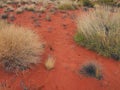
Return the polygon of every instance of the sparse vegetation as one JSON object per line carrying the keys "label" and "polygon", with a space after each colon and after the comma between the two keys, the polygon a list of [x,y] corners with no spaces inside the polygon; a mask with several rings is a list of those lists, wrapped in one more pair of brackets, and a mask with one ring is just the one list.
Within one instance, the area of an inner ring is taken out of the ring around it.
{"label": "sparse vegetation", "polygon": [[90,0],[82,0],[82,5],[86,7],[94,7],[93,1],[92,3]]}
{"label": "sparse vegetation", "polygon": [[5,13],[1,14],[1,19],[7,19],[8,17],[8,13]]}
{"label": "sparse vegetation", "polygon": [[26,8],[26,10],[31,11],[35,11],[35,4],[30,4],[32,5],[28,5]]}
{"label": "sparse vegetation", "polygon": [[98,0],[97,2],[101,4],[110,5],[115,5],[115,1],[117,0]]}
{"label": "sparse vegetation", "polygon": [[11,6],[9,6],[5,8],[4,11],[5,12],[13,12],[14,10],[15,9]]}
{"label": "sparse vegetation", "polygon": [[[45,8],[44,3],[49,3],[47,2],[51,0],[10,0],[6,1],[2,0],[1,2],[0,0],[0,8],[3,8],[4,10],[4,12],[9,12],[13,11],[11,12],[22,13],[24,10],[31,11],[44,12],[45,10],[44,6]],[[43,5],[42,4],[41,8],[37,8],[37,6],[40,7],[38,5],[42,3]],[[16,8],[13,6],[16,5]]]}
{"label": "sparse vegetation", "polygon": [[[113,58],[120,61],[120,34],[120,9],[115,6],[119,6],[118,0],[4,0],[0,0],[0,76],[0,90],[45,90],[50,90],[48,89],[57,90],[87,90],[92,89],[105,90],[109,89],[113,90],[115,89],[120,90],[119,84],[120,72],[119,70],[120,66],[119,62],[114,61],[101,56],[102,55]],[[74,37],[74,40],[79,44],[75,46],[75,42],[73,40],[73,36],[76,30],[77,31]],[[43,35],[44,40],[46,40],[46,44],[42,40],[41,35]],[[92,50],[98,52],[96,53],[89,51]],[[85,46],[89,50],[84,50]],[[28,28],[34,29],[35,30],[29,30]],[[107,7],[111,5],[113,7]],[[21,26],[29,27],[25,28]],[[92,59],[94,61],[88,61]],[[111,1],[107,3],[106,1]]]}
{"label": "sparse vegetation", "polygon": [[25,10],[21,7],[20,7],[16,9],[16,13],[19,14],[23,12]]}
{"label": "sparse vegetation", "polygon": [[40,7],[39,12],[43,13],[44,11],[45,13],[46,8],[44,7]]}
{"label": "sparse vegetation", "polygon": [[46,16],[45,20],[50,21],[51,21],[51,16],[50,15],[46,15]]}
{"label": "sparse vegetation", "polygon": [[[0,62],[7,71],[26,70],[24,69],[30,68],[31,63],[32,64],[36,64],[39,63],[40,59],[40,55],[41,55],[44,49],[43,47],[43,43],[40,38],[36,35],[36,33],[30,30],[24,29],[26,28],[19,27],[12,25],[4,25],[5,27],[0,26]],[[0,25],[2,25],[2,21],[1,23]]]}
{"label": "sparse vegetation", "polygon": [[70,0],[60,0],[58,4],[57,5],[58,8],[62,10],[73,10],[77,9],[78,5],[77,2]]}
{"label": "sparse vegetation", "polygon": [[112,9],[107,7],[106,9],[105,7],[103,8],[97,9],[93,11],[88,12],[86,15],[78,17],[77,24],[77,29],[78,31],[74,38],[76,42],[80,44],[82,46],[86,47],[91,50],[93,50],[97,52],[102,55],[114,58],[114,59],[119,60],[120,58],[120,28],[119,29],[120,25],[120,13],[119,9]]}
{"label": "sparse vegetation", "polygon": [[102,75],[100,66],[96,63],[94,62],[91,62],[84,64],[81,69],[80,72],[82,74],[86,75],[87,76],[94,77],[100,80],[100,78],[101,80],[103,76]]}

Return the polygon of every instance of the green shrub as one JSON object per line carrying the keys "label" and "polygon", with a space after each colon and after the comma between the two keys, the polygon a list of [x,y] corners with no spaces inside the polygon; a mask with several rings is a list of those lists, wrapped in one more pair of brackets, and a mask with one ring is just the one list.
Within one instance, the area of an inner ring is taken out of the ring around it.
{"label": "green shrub", "polygon": [[[28,30],[24,28],[11,25],[7,26],[8,25],[3,25],[6,26],[2,28],[0,27],[1,31],[0,29],[0,63],[5,69],[5,70],[9,71],[24,70],[30,67],[31,64],[35,64],[39,63],[40,59],[40,56],[43,52],[43,44],[38,35],[34,32],[30,30]],[[2,23],[0,24],[1,26],[2,24]]]}
{"label": "green shrub", "polygon": [[94,7],[94,4],[89,0],[82,0],[83,6],[90,7]]}
{"label": "green shrub", "polygon": [[98,9],[97,9],[93,11],[89,11],[88,13],[83,15],[83,16],[78,17],[77,24],[77,31],[78,29],[77,33],[74,38],[76,42],[83,46],[89,48],[87,49],[93,50],[97,52],[102,55],[114,58],[114,59],[119,60],[120,58],[120,13],[119,9],[114,9],[114,13],[113,11],[112,13],[110,8],[104,8],[106,7]]}

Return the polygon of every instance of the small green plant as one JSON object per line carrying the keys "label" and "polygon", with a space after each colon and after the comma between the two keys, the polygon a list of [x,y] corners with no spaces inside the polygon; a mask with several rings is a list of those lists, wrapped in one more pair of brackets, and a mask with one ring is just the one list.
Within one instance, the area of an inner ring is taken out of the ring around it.
{"label": "small green plant", "polygon": [[[6,71],[10,71],[10,72],[18,70],[24,70],[30,68],[31,64],[35,64],[39,63],[40,59],[40,54],[41,56],[44,49],[43,47],[43,43],[39,37],[36,33],[30,30],[24,29],[26,28],[19,27],[12,25],[5,25],[5,27],[0,26],[1,27],[0,34],[0,64],[4,67]],[[1,26],[2,24],[2,23],[0,24]]]}
{"label": "small green plant", "polygon": [[88,0],[82,0],[82,2],[83,6],[88,7],[94,7],[94,3],[93,5],[92,1]]}
{"label": "small green plant", "polygon": [[84,40],[84,36],[80,35],[79,31],[78,33],[76,33],[75,37],[74,35],[74,39],[79,45],[81,41],[82,43]]}
{"label": "small green plant", "polygon": [[89,63],[84,64],[80,70],[80,73],[86,75],[87,76],[94,77],[100,80],[101,78],[102,80],[102,75],[100,67],[97,63],[93,62],[89,62]]}

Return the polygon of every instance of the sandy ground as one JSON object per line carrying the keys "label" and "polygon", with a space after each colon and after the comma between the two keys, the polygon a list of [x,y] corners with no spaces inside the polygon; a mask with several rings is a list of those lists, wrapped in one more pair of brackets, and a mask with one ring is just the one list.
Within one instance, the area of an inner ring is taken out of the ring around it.
{"label": "sandy ground", "polygon": [[[29,90],[120,90],[120,63],[112,59],[109,59],[101,56],[78,45],[74,42],[73,37],[76,31],[76,28],[75,17],[80,14],[83,14],[83,11],[79,10],[75,10],[77,11],[66,11],[68,12],[60,11],[56,11],[56,13],[51,13],[47,11],[46,12],[42,14],[30,12],[25,12],[21,14],[15,15],[16,19],[12,23],[17,24],[15,25],[26,27],[36,31],[43,39],[46,43],[46,48],[40,64],[39,64],[35,66],[31,69],[23,72],[16,75],[11,73],[8,73],[3,70],[3,68],[0,68],[0,80],[1,84],[5,84],[6,82],[7,87],[12,88],[9,90],[28,90],[24,88],[27,87],[32,89]],[[87,77],[80,74],[79,75],[79,70],[84,63],[88,62],[90,61],[94,61],[100,64],[102,68],[103,78],[102,80],[98,80],[94,78]],[[56,59],[55,67],[54,69],[50,71],[46,70],[44,66],[44,62],[50,54],[52,56]],[[50,21],[46,20],[46,19],[47,14],[51,17]],[[0,10],[0,13],[2,13],[2,10]]]}

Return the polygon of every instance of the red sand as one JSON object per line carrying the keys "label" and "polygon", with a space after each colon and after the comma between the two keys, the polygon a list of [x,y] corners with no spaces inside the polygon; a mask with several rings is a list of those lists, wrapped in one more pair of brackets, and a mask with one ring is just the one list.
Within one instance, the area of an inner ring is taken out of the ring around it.
{"label": "red sand", "polygon": [[[76,27],[75,22],[72,18],[73,16],[78,15],[75,13],[81,12],[80,10],[78,11],[69,11],[65,13],[61,12],[57,12],[56,14],[52,14],[51,17],[51,21],[46,21],[45,18],[49,13],[47,12],[43,14],[41,14],[41,17],[37,17],[40,16],[36,14],[31,12],[25,12],[21,14],[16,15],[16,20],[12,23],[22,26],[30,28],[34,30],[39,34],[42,36],[46,43],[46,49],[44,55],[42,59],[42,63],[33,67],[32,70],[28,70],[23,72],[23,74],[18,74],[17,76],[6,72],[2,69],[0,69],[0,82],[5,83],[13,89],[10,90],[26,90],[21,87],[25,84],[26,86],[32,88],[29,90],[120,90],[120,62],[100,56],[94,52],[88,50],[80,46],[79,46],[74,42],[73,37],[76,31]],[[90,61],[96,61],[101,65],[103,73],[103,77],[105,77],[101,80],[97,80],[94,78],[86,77],[78,73],[78,71],[81,67],[81,65]],[[47,59],[48,55],[53,55],[56,59],[55,69],[48,71],[45,68],[43,62]],[[35,18],[38,19],[40,23],[40,27],[35,26],[34,20],[31,18]],[[50,47],[54,48],[51,52]]]}

